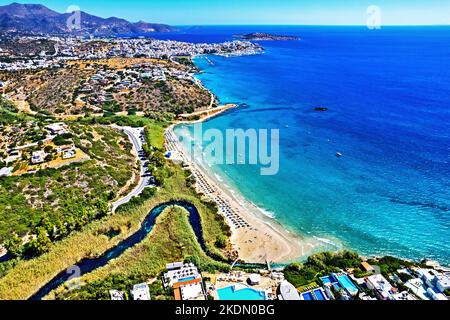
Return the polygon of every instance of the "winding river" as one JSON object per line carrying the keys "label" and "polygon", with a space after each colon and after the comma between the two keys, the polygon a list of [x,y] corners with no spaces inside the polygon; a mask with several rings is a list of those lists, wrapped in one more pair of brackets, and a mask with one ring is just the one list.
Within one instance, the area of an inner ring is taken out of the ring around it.
{"label": "winding river", "polygon": [[138,231],[109,250],[99,257],[95,258],[87,258],[80,261],[73,267],[60,273],[30,297],[30,300],[40,300],[67,281],[74,278],[73,276],[73,272],[69,272],[79,268],[82,276],[106,265],[107,263],[123,254],[126,250],[142,242],[153,229],[159,215],[167,208],[173,206],[178,206],[186,209],[189,213],[189,221],[194,231],[198,242],[203,250],[207,252],[205,243],[204,241],[200,215],[196,207],[188,202],[176,201],[172,201],[160,205],[151,210],[145,219]]}

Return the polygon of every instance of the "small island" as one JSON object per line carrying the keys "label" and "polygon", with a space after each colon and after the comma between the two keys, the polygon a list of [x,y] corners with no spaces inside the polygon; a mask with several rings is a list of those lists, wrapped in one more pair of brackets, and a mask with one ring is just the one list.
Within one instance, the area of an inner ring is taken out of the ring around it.
{"label": "small island", "polygon": [[256,41],[291,41],[300,40],[300,38],[295,36],[274,35],[273,34],[263,33],[249,33],[251,34],[247,34],[238,36],[240,38],[245,40]]}

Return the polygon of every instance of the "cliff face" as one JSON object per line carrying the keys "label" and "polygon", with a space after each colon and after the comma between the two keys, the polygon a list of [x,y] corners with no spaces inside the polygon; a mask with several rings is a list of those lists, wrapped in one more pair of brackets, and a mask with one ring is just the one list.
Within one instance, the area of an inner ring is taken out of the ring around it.
{"label": "cliff face", "polygon": [[0,32],[38,33],[47,34],[70,34],[83,35],[106,36],[120,34],[129,34],[155,32],[163,32],[174,31],[173,27],[167,25],[142,22],[132,23],[126,20],[113,17],[105,19],[100,17],[94,16],[84,12],[80,12],[79,17],[79,28],[70,28],[67,22],[69,21],[73,24],[78,22],[78,19],[70,19],[76,15],[69,13],[58,13],[42,5],[13,3],[5,6],[0,6]]}

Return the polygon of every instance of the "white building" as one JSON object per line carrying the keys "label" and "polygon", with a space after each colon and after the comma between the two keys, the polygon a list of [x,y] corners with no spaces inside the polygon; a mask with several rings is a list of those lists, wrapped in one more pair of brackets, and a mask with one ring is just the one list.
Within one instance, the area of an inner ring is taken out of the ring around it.
{"label": "white building", "polygon": [[251,274],[249,277],[248,281],[250,285],[259,285],[261,281],[261,276],[258,274]]}
{"label": "white building", "polygon": [[151,300],[150,292],[149,287],[147,283],[142,283],[140,284],[134,285],[133,289],[131,291],[131,295],[134,301],[135,300],[140,300],[147,301]]}
{"label": "white building", "polygon": [[71,159],[75,158],[76,156],[76,150],[74,149],[68,149],[70,150],[65,150],[63,153],[62,157],[64,160]]}
{"label": "white building", "polygon": [[119,301],[124,300],[124,293],[121,291],[115,290],[111,290],[109,291],[111,299],[111,300],[115,301]]}
{"label": "white building", "polygon": [[3,176],[9,176],[11,175],[13,171],[13,167],[4,167],[6,168],[1,168],[0,171],[0,177]]}
{"label": "white building", "polygon": [[68,128],[66,124],[62,123],[52,123],[54,124],[47,125],[45,128],[50,134],[55,135],[60,135],[64,134],[68,132]]}
{"label": "white building", "polygon": [[430,300],[430,299],[427,294],[427,288],[423,281],[417,277],[406,282],[405,286],[409,288],[413,293],[421,299],[424,300]]}
{"label": "white building", "polygon": [[43,150],[39,150],[32,153],[31,163],[36,164],[43,163],[45,160],[46,154]]}
{"label": "white building", "polygon": [[196,278],[196,279],[178,282],[173,285],[175,300],[205,300],[205,295],[204,290],[202,284],[202,278]]}
{"label": "white building", "polygon": [[393,294],[392,290],[393,288],[391,284],[380,274],[376,274],[368,277],[365,280],[368,288],[372,290],[375,290],[377,295],[380,299],[385,300],[391,299],[391,295]]}
{"label": "white building", "polygon": [[394,300],[400,301],[405,300],[417,300],[417,298],[413,295],[408,292],[409,291],[405,291],[403,292],[402,292],[394,294],[391,295],[391,299]]}
{"label": "white building", "polygon": [[281,282],[280,287],[280,294],[279,299],[281,300],[285,300],[292,301],[301,300],[300,296],[298,292],[294,286],[290,283],[285,280]]}
{"label": "white building", "polygon": [[166,267],[168,271],[164,274],[163,282],[166,287],[173,287],[174,283],[188,281],[196,279],[202,279],[201,275],[199,271],[195,265],[191,263],[187,263],[185,264],[181,262],[176,262],[178,263],[167,264]]}
{"label": "white building", "polygon": [[205,300],[205,294],[203,284],[202,276],[197,267],[191,263],[176,262],[165,265],[168,271],[164,274],[163,283],[165,287],[172,287],[174,291],[175,300]]}
{"label": "white building", "polygon": [[420,268],[416,270],[417,273],[425,284],[430,287],[432,287],[434,286],[433,282],[436,276],[440,275],[437,271],[430,269],[424,269]]}
{"label": "white building", "polygon": [[444,294],[440,293],[438,293],[431,288],[428,288],[427,291],[427,293],[432,300],[444,301],[448,300]]}
{"label": "white building", "polygon": [[435,277],[434,281],[438,290],[441,292],[443,292],[447,290],[450,290],[450,275],[446,274],[447,275],[439,275]]}
{"label": "white building", "polygon": [[271,279],[279,281],[281,281],[285,280],[284,274],[281,272],[271,272]]}
{"label": "white building", "polygon": [[22,153],[18,150],[11,150],[8,155],[8,156],[5,161],[7,162],[5,163],[11,163],[20,160],[22,157]]}

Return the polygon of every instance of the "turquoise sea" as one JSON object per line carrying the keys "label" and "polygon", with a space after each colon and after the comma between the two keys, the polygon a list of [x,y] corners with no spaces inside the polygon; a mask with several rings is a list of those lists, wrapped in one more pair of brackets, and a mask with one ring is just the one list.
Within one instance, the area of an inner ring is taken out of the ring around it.
{"label": "turquoise sea", "polygon": [[[260,176],[258,167],[247,165],[216,165],[211,168],[245,197],[265,210],[287,228],[304,235],[335,239],[346,247],[368,255],[393,255],[412,259],[431,258],[449,265],[450,254],[450,27],[387,27],[373,31],[362,27],[217,27],[187,28],[180,32],[158,36],[182,41],[217,42],[233,39],[233,34],[264,32],[301,36],[302,41],[260,42],[266,49],[263,55],[232,58],[209,56],[211,63],[199,56],[195,62],[203,72],[198,76],[219,98],[222,103],[233,102],[240,104],[239,108],[207,122],[203,127],[224,130],[228,128],[280,128],[280,172],[275,176]],[[313,111],[318,105],[330,108],[326,113]],[[341,158],[336,157],[337,152],[343,153]]]}

